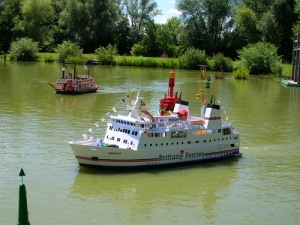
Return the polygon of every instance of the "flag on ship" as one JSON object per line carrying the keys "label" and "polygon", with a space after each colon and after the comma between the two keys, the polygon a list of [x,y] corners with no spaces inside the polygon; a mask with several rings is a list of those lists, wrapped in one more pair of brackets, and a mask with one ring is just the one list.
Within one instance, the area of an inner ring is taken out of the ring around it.
{"label": "flag on ship", "polygon": [[88,131],[93,134],[93,131],[90,127]]}
{"label": "flag on ship", "polygon": [[105,118],[103,117],[99,120],[101,120],[101,122],[105,121]]}
{"label": "flag on ship", "polygon": [[84,70],[88,70],[88,68],[85,64],[84,66]]}
{"label": "flag on ship", "polygon": [[141,102],[141,106],[146,106],[146,105],[142,100]]}
{"label": "flag on ship", "polygon": [[113,112],[117,112],[118,111],[114,108],[112,108]]}
{"label": "flag on ship", "polygon": [[87,140],[87,135],[84,133],[82,136],[84,139],[85,140]]}

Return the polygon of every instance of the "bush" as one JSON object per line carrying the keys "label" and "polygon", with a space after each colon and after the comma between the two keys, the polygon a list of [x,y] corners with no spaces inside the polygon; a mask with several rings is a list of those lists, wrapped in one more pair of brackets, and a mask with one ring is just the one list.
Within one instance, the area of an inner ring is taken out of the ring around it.
{"label": "bush", "polygon": [[67,58],[68,57],[81,56],[82,54],[82,50],[80,50],[78,46],[76,44],[69,41],[64,41],[62,44],[58,45],[58,46],[55,50],[56,53],[58,53],[56,60],[58,60],[60,62],[65,62]]}
{"label": "bush", "polygon": [[231,59],[226,57],[221,53],[217,53],[219,54],[214,55],[212,59],[212,62],[210,70],[222,72],[232,72],[233,70],[233,64]]}
{"label": "bush", "polygon": [[100,46],[97,50],[96,48],[95,54],[100,64],[107,65],[115,65],[116,63],[117,49],[116,45],[113,46],[109,44],[106,48]]}
{"label": "bush", "polygon": [[271,68],[272,62],[276,62],[280,60],[280,58],[277,54],[277,48],[272,44],[263,42],[259,42],[255,44],[251,44],[241,50],[237,51],[240,59],[244,66],[253,74],[267,74],[271,72]]}
{"label": "bush", "polygon": [[78,64],[87,64],[87,59],[81,56],[68,56],[65,61],[66,62],[70,62]]}
{"label": "bush", "polygon": [[146,56],[146,50],[144,46],[140,44],[134,44],[131,51],[130,52],[132,56]]}
{"label": "bush", "polygon": [[281,61],[277,61],[273,63],[271,63],[271,70],[272,74],[279,76],[283,75],[283,69]]}
{"label": "bush", "polygon": [[55,57],[51,56],[45,56],[44,61],[47,62],[54,62],[55,61]]}
{"label": "bush", "polygon": [[202,65],[206,65],[207,63],[207,59],[204,49],[203,51],[196,49],[192,47],[193,48],[188,48],[186,52],[179,58],[179,62],[180,68],[184,69],[188,69],[199,70],[201,64]]}
{"label": "bush", "polygon": [[117,65],[128,66],[150,67],[167,68],[173,68],[171,69],[179,68],[178,61],[177,59],[169,58],[158,58],[144,57],[124,56],[118,56],[116,57]]}
{"label": "bush", "polygon": [[15,59],[16,60],[21,60],[28,61],[33,60],[35,56],[34,54],[38,52],[39,48],[38,47],[38,43],[29,38],[22,38],[12,43],[9,50],[10,52],[11,58]]}
{"label": "bush", "polygon": [[232,74],[235,79],[247,79],[249,75],[249,69],[246,68],[242,66],[240,67],[238,67],[237,70],[233,71],[233,73]]}

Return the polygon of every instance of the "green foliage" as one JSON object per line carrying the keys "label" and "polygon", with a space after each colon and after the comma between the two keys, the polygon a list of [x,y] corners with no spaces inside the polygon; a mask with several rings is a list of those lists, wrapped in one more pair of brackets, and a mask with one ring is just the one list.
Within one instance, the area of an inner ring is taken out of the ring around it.
{"label": "green foliage", "polygon": [[283,75],[283,70],[281,61],[277,61],[273,63],[271,63],[271,70],[272,74],[277,75]]}
{"label": "green foliage", "polygon": [[160,55],[162,51],[161,51],[157,42],[156,34],[158,26],[158,25],[155,24],[153,20],[145,24],[145,30],[144,34],[140,43],[143,47],[145,50],[145,54],[142,56],[151,57],[156,57]]}
{"label": "green foliage", "polygon": [[156,41],[161,52],[162,53],[166,54],[167,57],[172,58],[178,57],[181,54],[185,52],[181,51],[182,46],[178,46],[177,34],[177,30],[181,27],[180,21],[177,17],[173,17],[169,19],[168,19],[166,24],[161,24],[157,25],[156,36]]}
{"label": "green foliage", "polygon": [[255,44],[251,44],[238,51],[238,54],[243,66],[249,69],[250,73],[255,74],[267,74],[271,72],[271,66],[273,62],[276,62],[280,60],[280,58],[277,54],[277,49],[273,44],[264,42],[259,42]]}
{"label": "green foliage", "polygon": [[235,79],[247,79],[249,76],[249,69],[246,68],[241,66],[242,67],[238,67],[236,71],[235,69],[232,74]]}
{"label": "green foliage", "polygon": [[234,19],[236,27],[236,32],[237,32],[244,43],[254,43],[258,41],[259,39],[259,33],[257,27],[258,19],[254,11],[243,4],[234,7]]}
{"label": "green foliage", "polygon": [[131,53],[132,56],[145,56],[146,54],[146,50],[143,45],[136,43],[138,44],[134,44],[130,53]]}
{"label": "green foliage", "polygon": [[116,59],[117,65],[128,66],[148,67],[170,68],[179,68],[179,63],[177,59],[171,58],[161,58],[143,57],[123,56],[117,56]]}
{"label": "green foliage", "polygon": [[65,41],[61,44],[56,47],[55,51],[57,54],[58,52],[56,60],[58,60],[60,62],[65,62],[67,58],[67,57],[81,55],[82,53],[79,48],[76,44],[69,41]]}
{"label": "green foliage", "polygon": [[182,22],[184,26],[180,33],[180,40],[179,44],[189,47],[193,46],[194,47],[200,49],[205,49],[206,53],[211,55],[219,50],[222,43],[222,39],[224,38],[224,33],[233,31],[233,24],[231,19],[232,12],[232,8],[234,1],[230,0],[201,0],[197,1],[191,0],[176,0],[177,9],[182,13],[180,17]]}
{"label": "green foliage", "polygon": [[141,1],[131,0],[127,0],[125,1],[124,2],[124,6],[126,17],[128,17],[131,22],[131,38],[133,42],[133,43],[137,43],[140,41],[143,34],[145,30],[146,25],[148,22],[153,20],[155,16],[160,15],[161,15],[161,11],[158,8],[158,7],[157,3],[153,0],[145,0]]}
{"label": "green foliage", "polygon": [[44,59],[45,62],[54,62],[55,61],[55,57],[51,56],[46,56]]}
{"label": "green foliage", "polygon": [[114,65],[116,64],[116,60],[115,58],[117,55],[117,49],[116,45],[113,46],[109,44],[107,47],[102,47],[100,46],[97,50],[96,48],[95,54],[100,64],[107,65]]}
{"label": "green foliage", "polygon": [[14,30],[20,32],[21,36],[31,38],[35,41],[39,42],[40,47],[44,46],[44,43],[51,41],[52,37],[52,33],[50,25],[54,20],[55,16],[55,12],[52,4],[52,0],[27,0],[21,2],[21,15],[20,20],[16,19],[15,24]]}
{"label": "green foliage", "polygon": [[77,56],[79,55],[75,56],[67,56],[66,60],[64,61],[69,62],[70,62],[78,64],[87,64],[87,59],[81,56]]}
{"label": "green foliage", "polygon": [[156,61],[156,67],[163,68],[170,68],[175,69],[179,68],[179,61],[178,59],[170,58],[157,58]]}
{"label": "green foliage", "polygon": [[292,64],[288,64],[284,63],[282,64],[282,68],[283,72],[282,70],[282,75],[287,78],[291,78],[292,76]]}
{"label": "green foliage", "polygon": [[179,62],[180,68],[184,69],[188,69],[199,70],[199,65],[206,65],[207,63],[207,59],[204,49],[203,51],[193,48],[188,48],[186,52],[179,58]]}
{"label": "green foliage", "polygon": [[11,58],[18,60],[29,61],[34,59],[34,54],[38,52],[39,48],[38,47],[38,43],[33,41],[32,39],[26,38],[22,38],[16,41],[11,43],[10,50]]}
{"label": "green foliage", "polygon": [[217,53],[219,54],[215,54],[212,59],[212,64],[210,69],[214,71],[227,72],[232,72],[233,70],[233,64],[231,59],[226,57],[221,53]]}

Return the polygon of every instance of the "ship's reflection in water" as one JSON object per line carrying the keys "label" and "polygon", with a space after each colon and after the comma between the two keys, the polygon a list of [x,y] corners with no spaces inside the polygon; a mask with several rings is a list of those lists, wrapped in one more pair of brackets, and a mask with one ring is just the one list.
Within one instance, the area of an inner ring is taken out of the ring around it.
{"label": "ship's reflection in water", "polygon": [[119,213],[126,215],[128,222],[134,222],[135,218],[144,218],[148,217],[153,220],[161,215],[164,219],[184,222],[191,217],[203,220],[208,220],[214,217],[214,206],[216,202],[226,196],[231,192],[230,187],[236,177],[239,158],[231,158],[233,159],[220,160],[197,164],[156,169],[133,170],[117,171],[94,169],[81,167],[77,175],[71,188],[71,197],[75,199],[80,199],[83,204],[94,204],[103,210],[109,204],[110,211],[113,207]]}

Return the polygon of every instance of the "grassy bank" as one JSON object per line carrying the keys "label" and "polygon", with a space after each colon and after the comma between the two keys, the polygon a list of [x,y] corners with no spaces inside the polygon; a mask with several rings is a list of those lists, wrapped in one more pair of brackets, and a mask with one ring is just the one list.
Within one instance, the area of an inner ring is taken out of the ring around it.
{"label": "grassy bank", "polygon": [[292,77],[292,64],[282,64],[282,70],[283,68],[282,75],[289,77]]}
{"label": "grassy bank", "polygon": [[[178,59],[172,58],[163,58],[145,57],[123,56],[117,56],[116,59],[116,65],[123,66],[149,67],[164,68],[178,69],[180,68],[179,61]],[[57,53],[37,53],[35,57],[34,61],[41,62],[55,62],[56,54]],[[282,75],[289,77],[293,76],[292,75],[292,66],[291,64],[283,63],[282,66],[283,72],[282,70]],[[83,54],[82,58],[85,59],[96,59],[96,56],[93,54]],[[10,55],[8,54],[3,54],[5,55],[0,55],[0,60],[11,60]],[[239,61],[233,61],[233,64],[234,68],[237,68],[239,64]],[[208,68],[206,69],[210,70],[211,60],[209,60],[208,63]]]}

